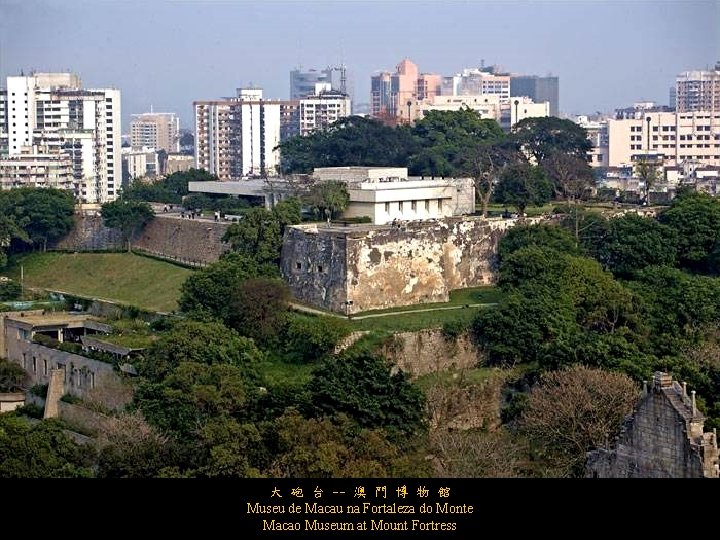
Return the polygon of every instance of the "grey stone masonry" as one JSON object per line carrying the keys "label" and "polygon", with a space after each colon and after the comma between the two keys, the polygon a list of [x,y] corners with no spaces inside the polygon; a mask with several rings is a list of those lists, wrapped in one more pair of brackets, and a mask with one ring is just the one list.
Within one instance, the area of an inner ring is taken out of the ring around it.
{"label": "grey stone masonry", "polygon": [[697,478],[719,478],[717,431],[704,433],[704,417],[697,408],[695,391],[688,393],[686,383],[680,384],[667,373],[656,372],[649,388],[646,382],[642,396],[633,413],[626,420],[619,435],[611,447],[598,449],[589,453],[586,469],[586,477],[625,477],[661,478],[674,477]]}

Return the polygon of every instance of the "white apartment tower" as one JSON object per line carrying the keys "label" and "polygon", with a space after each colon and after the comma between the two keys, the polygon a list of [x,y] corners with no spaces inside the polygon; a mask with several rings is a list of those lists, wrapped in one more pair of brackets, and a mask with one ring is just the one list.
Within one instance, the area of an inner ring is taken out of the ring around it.
{"label": "white apartment tower", "polygon": [[0,148],[6,146],[7,154],[19,164],[26,158],[36,160],[38,155],[63,154],[70,158],[75,196],[82,202],[101,203],[114,200],[121,183],[121,158],[120,91],[116,89],[84,89],[78,76],[70,73],[35,73],[29,76],[12,76],[7,78],[7,87],[4,91],[5,110],[4,117],[4,140],[0,142]]}
{"label": "white apartment tower", "polygon": [[677,112],[705,111],[720,112],[720,62],[717,62],[714,70],[688,71],[677,76],[675,90],[675,105]]}
{"label": "white apartment tower", "polygon": [[281,113],[281,102],[263,99],[262,89],[253,88],[238,89],[238,97],[211,101],[194,101],[196,138],[195,147],[195,158],[196,168],[203,169],[218,176],[221,181],[236,180],[250,176],[265,176],[275,174],[279,161],[279,151],[277,147],[280,141]]}
{"label": "white apartment tower", "polygon": [[341,92],[332,90],[330,83],[316,83],[314,95],[299,100],[299,116],[300,126],[299,133],[302,135],[307,135],[317,130],[324,130],[332,123],[351,114],[351,101],[348,95]]}
{"label": "white apartment tower", "polygon": [[133,148],[153,148],[156,150],[164,150],[168,153],[180,152],[179,137],[179,117],[174,113],[161,113],[149,112],[151,113],[133,114],[130,128],[131,134],[131,144]]}

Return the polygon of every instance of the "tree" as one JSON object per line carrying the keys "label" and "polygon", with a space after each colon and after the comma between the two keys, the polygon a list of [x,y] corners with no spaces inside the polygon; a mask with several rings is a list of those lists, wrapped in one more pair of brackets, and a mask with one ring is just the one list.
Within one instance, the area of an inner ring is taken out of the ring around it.
{"label": "tree", "polygon": [[26,419],[3,413],[0,417],[0,478],[53,478],[92,477],[92,449],[86,446],[76,444],[66,435],[62,425],[57,420],[44,420],[31,425]]}
{"label": "tree", "polygon": [[524,150],[534,157],[537,164],[542,165],[547,157],[556,152],[575,156],[585,160],[586,153],[593,148],[587,136],[586,130],[572,121],[555,117],[533,117],[521,120],[513,126],[512,137]]}
{"label": "tree", "polygon": [[510,229],[500,240],[498,244],[498,257],[500,262],[519,249],[531,246],[536,246],[554,249],[561,253],[576,255],[581,255],[580,251],[575,244],[574,238],[564,229],[556,225],[546,223],[530,224],[520,223]]}
{"label": "tree", "polygon": [[714,270],[710,267],[711,256],[720,239],[720,200],[707,194],[690,192],[675,198],[672,203],[670,208],[661,213],[658,218],[660,222],[676,230],[678,234],[678,259],[681,266],[695,271],[710,272]]}
{"label": "tree", "polygon": [[[645,188],[645,201],[648,206],[650,203],[650,190],[657,182],[659,180],[662,169],[662,164],[657,160],[653,160],[643,157],[636,163],[635,170],[636,175],[643,181]],[[657,170],[659,166],[661,170]]]}
{"label": "tree", "polygon": [[677,255],[678,236],[675,230],[665,225],[660,224],[656,219],[642,217],[636,214],[628,214],[607,221],[605,233],[602,242],[596,245],[596,250],[593,254],[604,266],[618,276],[629,277],[635,272],[651,266],[675,266]]}
{"label": "tree", "polygon": [[419,433],[425,429],[423,396],[421,392],[409,382],[407,375],[402,370],[394,371],[383,358],[362,351],[355,353],[347,353],[339,358],[330,357],[325,359],[321,365],[315,372],[308,386],[313,406],[318,413],[332,416],[339,413],[346,414],[363,428],[382,428],[403,436]]}
{"label": "tree", "polygon": [[703,276],[694,276],[675,268],[661,267],[650,267],[637,271],[634,275],[634,280],[628,283],[639,299],[644,318],[650,328],[649,339],[653,352],[658,356],[672,355],[677,354],[689,344],[697,344],[702,338],[705,327],[720,320],[720,279]]}
{"label": "tree", "polygon": [[329,355],[342,339],[351,332],[351,327],[346,320],[324,316],[312,317],[293,314],[288,320],[284,331],[283,342],[287,356],[291,361],[302,363],[311,363]]}
{"label": "tree", "polygon": [[547,473],[553,476],[582,476],[587,452],[607,444],[609,438],[618,432],[626,415],[631,411],[639,396],[638,389],[630,378],[623,374],[576,366],[561,371],[545,373],[531,391],[521,421],[522,430],[529,439],[547,468]]}
{"label": "tree", "polygon": [[230,226],[223,237],[223,241],[229,243],[234,251],[249,258],[254,259],[259,266],[268,265],[277,267],[279,264],[284,231],[287,226],[299,223],[301,219],[301,210],[299,201],[294,198],[279,202],[272,211],[258,207],[252,208],[243,214],[242,219]]}
{"label": "tree", "polygon": [[344,182],[336,181],[331,181],[327,182],[319,182],[312,186],[306,197],[306,202],[312,206],[317,216],[321,218],[334,219],[348,207],[350,200],[347,186]]}
{"label": "tree", "polygon": [[7,263],[7,251],[12,244],[13,240],[19,240],[22,242],[29,242],[30,239],[26,232],[21,228],[13,218],[3,214],[0,218],[0,268],[4,267]]}
{"label": "tree", "polygon": [[[4,192],[0,196],[0,215],[13,221],[4,220],[1,224],[0,233],[4,242],[14,238],[23,241],[28,241],[46,250],[48,242],[60,239],[70,231],[73,225],[74,206],[75,202],[71,192],[52,188],[33,188],[23,187]],[[24,234],[19,234],[18,227],[23,230]]]}
{"label": "tree", "polygon": [[240,368],[249,379],[255,377],[255,367],[265,359],[264,354],[258,350],[252,339],[238,335],[236,331],[216,322],[203,322],[188,320],[176,323],[171,329],[160,336],[147,351],[143,359],[139,360],[136,366],[142,376],[156,382],[163,380],[180,364],[189,362],[209,365],[226,364]]}
{"label": "tree", "polygon": [[102,478],[149,478],[157,476],[162,469],[169,466],[172,462],[171,449],[171,444],[168,438],[162,435],[152,426],[147,423],[138,411],[130,413],[120,413],[119,415],[107,418],[98,437],[97,445],[99,449],[97,477]]}
{"label": "tree", "polygon": [[22,367],[15,363],[4,359],[0,359],[0,393],[22,392],[26,389],[29,378],[28,374]]}
{"label": "tree", "polygon": [[279,447],[267,472],[268,476],[296,478],[300,477],[325,478],[341,477],[348,478],[369,477],[373,478],[393,476],[421,476],[429,474],[427,462],[419,452],[405,441],[403,445],[390,441],[382,429],[357,429],[347,417],[341,415],[333,419],[305,419],[297,411],[289,410],[275,422]]}
{"label": "tree", "polygon": [[528,205],[542,205],[550,200],[552,193],[552,186],[542,170],[538,167],[524,164],[519,165],[511,165],[502,172],[500,180],[495,188],[495,200],[500,203],[514,206],[522,217]]}
{"label": "tree", "polygon": [[277,277],[279,271],[273,266],[260,264],[250,256],[235,252],[230,252],[222,256],[219,261],[195,272],[187,278],[181,287],[181,293],[179,301],[179,307],[181,311],[200,317],[215,317],[223,321],[228,321],[230,316],[230,307],[228,301],[234,289],[242,282],[248,279],[263,277]]}
{"label": "tree", "polygon": [[567,202],[571,214],[576,243],[580,243],[580,235],[581,213],[579,207],[579,201],[585,197],[595,180],[593,173],[586,161],[585,156],[571,153],[566,153],[561,150],[552,150],[544,156],[541,165],[546,171],[553,182],[556,196],[563,197]]}
{"label": "tree", "polygon": [[408,158],[414,151],[417,144],[414,140],[410,131],[406,127],[390,128],[377,119],[353,116],[338,120],[325,131],[318,131],[306,136],[291,137],[279,145],[281,156],[281,173],[311,173],[314,167],[348,166],[406,166]]}
{"label": "tree", "polygon": [[128,253],[132,252],[131,245],[132,237],[147,223],[154,218],[154,213],[150,205],[145,202],[133,201],[119,199],[115,201],[103,204],[101,208],[101,213],[105,226],[119,229],[127,246]]}
{"label": "tree", "polygon": [[477,112],[466,107],[456,111],[427,111],[424,117],[416,122],[412,131],[420,148],[411,158],[408,166],[411,174],[434,176],[457,176],[459,172],[457,164],[465,148],[474,147],[481,143],[489,143],[502,140],[505,136],[496,121],[481,118]]}
{"label": "tree", "polygon": [[523,163],[524,159],[514,143],[506,138],[490,142],[477,142],[463,146],[457,156],[455,166],[458,173],[473,178],[477,197],[482,207],[482,216],[486,217],[489,203],[502,173],[509,165]]}
{"label": "tree", "polygon": [[241,282],[230,294],[227,322],[230,327],[235,329],[240,333],[253,339],[262,346],[279,345],[279,337],[286,323],[286,316],[289,305],[290,295],[288,287],[281,279],[255,278]]}

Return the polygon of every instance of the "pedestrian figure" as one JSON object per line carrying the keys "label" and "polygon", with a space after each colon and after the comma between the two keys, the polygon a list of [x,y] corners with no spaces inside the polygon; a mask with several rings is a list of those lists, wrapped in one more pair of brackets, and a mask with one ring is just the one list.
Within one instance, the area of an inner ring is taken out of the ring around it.
{"label": "pedestrian figure", "polygon": [[166,204],[163,209],[163,212],[166,213],[168,212],[168,207]]}
{"label": "pedestrian figure", "polygon": [[183,209],[181,212],[181,218],[184,219],[185,217],[185,212]]}

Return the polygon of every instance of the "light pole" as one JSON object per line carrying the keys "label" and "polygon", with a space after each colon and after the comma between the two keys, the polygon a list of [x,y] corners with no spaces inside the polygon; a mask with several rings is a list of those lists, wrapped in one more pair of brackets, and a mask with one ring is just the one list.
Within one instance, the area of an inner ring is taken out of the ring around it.
{"label": "light pole", "polygon": [[406,104],[407,105],[408,117],[408,123],[412,122],[411,121],[410,113],[411,109],[412,101],[410,100],[408,100]]}
{"label": "light pole", "polygon": [[[518,116],[518,112],[519,100],[517,99],[514,100],[515,110],[515,123],[517,123],[519,119]],[[512,129],[512,124],[511,127]]]}

